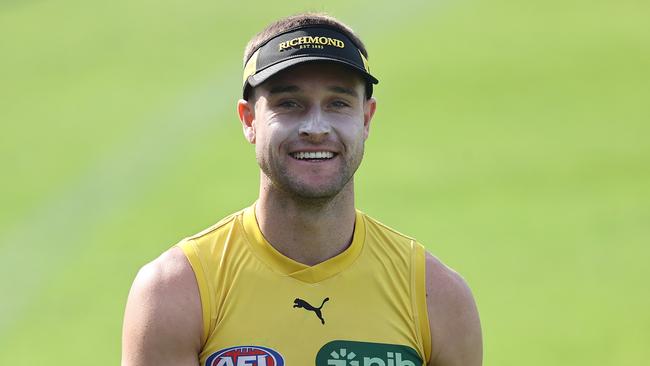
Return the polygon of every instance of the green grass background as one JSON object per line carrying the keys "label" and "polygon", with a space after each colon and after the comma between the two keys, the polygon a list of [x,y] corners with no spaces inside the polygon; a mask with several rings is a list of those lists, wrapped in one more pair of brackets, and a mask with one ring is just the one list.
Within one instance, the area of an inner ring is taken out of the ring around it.
{"label": "green grass background", "polygon": [[139,267],[185,236],[198,231],[256,199],[258,176],[253,150],[242,138],[234,107],[240,91],[241,49],[253,34],[275,18],[305,10],[325,10],[353,25],[370,49],[370,66],[381,81],[375,92],[379,103],[364,161],[356,180],[358,207],[395,228],[418,238],[436,255],[463,274],[473,288],[482,318],[486,365],[643,365],[650,356],[650,130],[650,3],[638,0],[606,1],[513,0],[411,1],[392,2],[358,1],[249,2],[117,0],[113,1],[0,1],[0,188],[0,365],[114,365],[119,363],[122,313],[130,284]]}

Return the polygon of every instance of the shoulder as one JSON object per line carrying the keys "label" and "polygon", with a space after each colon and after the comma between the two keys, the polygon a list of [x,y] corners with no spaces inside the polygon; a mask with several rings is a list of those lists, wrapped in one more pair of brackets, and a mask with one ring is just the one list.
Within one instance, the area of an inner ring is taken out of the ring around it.
{"label": "shoulder", "polygon": [[216,223],[209,227],[197,233],[186,238],[185,240],[200,239],[205,237],[209,237],[219,233],[219,232],[228,230],[234,223],[238,218],[240,219],[246,209],[228,215]]}
{"label": "shoulder", "polygon": [[195,358],[201,346],[202,324],[201,306],[197,284],[191,267],[180,247],[174,247],[164,253],[159,257],[141,268],[136,277],[130,290],[125,313],[123,335],[123,364],[168,364],[176,361],[183,364],[185,360]]}
{"label": "shoulder", "polygon": [[419,245],[416,240],[364,214],[362,217],[364,218],[364,252],[371,257],[379,260],[383,267],[388,266],[391,270],[395,271],[391,276],[393,281],[403,280],[408,281],[410,277],[414,262],[415,249]]}
{"label": "shoulder", "polygon": [[365,220],[366,227],[366,231],[373,231],[380,232],[384,235],[391,237],[393,239],[400,241],[411,242],[415,241],[415,239],[398,231],[393,228],[366,214],[361,211],[357,211]]}
{"label": "shoulder", "polygon": [[480,324],[477,308],[471,291],[465,280],[456,272],[448,267],[435,257],[427,252],[426,257],[426,298],[432,344],[432,353],[430,365],[445,366],[457,365],[478,366],[482,364],[482,344]]}
{"label": "shoulder", "polygon": [[152,294],[169,294],[181,291],[188,292],[193,286],[186,286],[195,282],[193,271],[185,255],[181,249],[177,247],[173,247],[151,262],[145,265],[138,271],[132,287],[132,291],[143,291]]}
{"label": "shoulder", "polygon": [[466,282],[461,275],[440,261],[439,259],[427,252],[425,256],[426,265],[427,293],[428,301],[432,301],[441,305],[448,302],[459,303],[464,303],[473,299],[470,289]]}

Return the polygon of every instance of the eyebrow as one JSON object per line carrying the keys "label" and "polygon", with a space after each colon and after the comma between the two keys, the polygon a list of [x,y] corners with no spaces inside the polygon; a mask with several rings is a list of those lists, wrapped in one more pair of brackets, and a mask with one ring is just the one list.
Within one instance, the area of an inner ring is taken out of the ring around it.
{"label": "eyebrow", "polygon": [[[275,95],[285,93],[291,93],[298,92],[302,89],[295,85],[278,85],[272,87],[269,92],[270,95]],[[340,86],[331,86],[326,89],[332,92],[351,96],[357,98],[359,97],[358,93],[353,89]]]}
{"label": "eyebrow", "polygon": [[358,94],[355,89],[338,86],[331,86],[327,88],[329,90],[336,93],[345,94],[354,97],[358,98]]}
{"label": "eyebrow", "polygon": [[300,90],[300,88],[294,85],[279,85],[271,88],[269,92],[271,95],[283,93],[287,93],[296,92]]}

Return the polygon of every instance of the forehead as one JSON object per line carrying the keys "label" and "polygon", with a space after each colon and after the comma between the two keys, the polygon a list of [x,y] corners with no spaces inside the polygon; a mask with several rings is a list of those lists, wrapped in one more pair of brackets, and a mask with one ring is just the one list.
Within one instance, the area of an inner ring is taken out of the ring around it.
{"label": "forehead", "polygon": [[365,84],[361,76],[355,71],[350,68],[343,65],[329,62],[306,62],[286,69],[273,76],[256,88],[266,92],[279,86],[298,86],[300,89],[305,88],[339,86],[351,89],[364,88]]}

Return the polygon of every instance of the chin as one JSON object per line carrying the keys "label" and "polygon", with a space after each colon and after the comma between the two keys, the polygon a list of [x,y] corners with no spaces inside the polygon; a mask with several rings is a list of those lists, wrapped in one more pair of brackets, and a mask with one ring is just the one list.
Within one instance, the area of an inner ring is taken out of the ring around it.
{"label": "chin", "polygon": [[352,181],[352,175],[344,171],[339,171],[334,174],[301,174],[295,172],[291,173],[284,167],[277,169],[265,169],[270,167],[263,164],[259,165],[270,183],[289,197],[291,197],[302,200],[329,200],[338,196]]}
{"label": "chin", "polygon": [[316,199],[320,200],[325,199],[330,199],[336,197],[341,191],[341,189],[328,187],[298,186],[300,187],[292,187],[288,190],[291,195],[304,199]]}
{"label": "chin", "polygon": [[315,200],[331,199],[339,195],[340,192],[344,190],[347,182],[332,182],[328,184],[316,183],[311,184],[306,182],[300,182],[292,181],[290,182],[285,182],[282,185],[283,190],[293,196],[305,199],[317,199]]}

